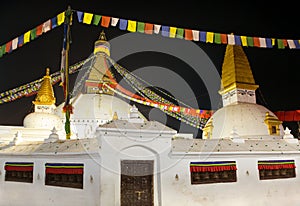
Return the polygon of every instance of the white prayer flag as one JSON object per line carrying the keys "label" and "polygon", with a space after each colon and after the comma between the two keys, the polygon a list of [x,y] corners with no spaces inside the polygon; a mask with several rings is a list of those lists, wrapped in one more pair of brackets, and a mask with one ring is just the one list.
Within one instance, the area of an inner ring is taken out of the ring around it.
{"label": "white prayer flag", "polygon": [[111,26],[116,26],[119,20],[119,18],[111,18]]}
{"label": "white prayer flag", "polygon": [[289,48],[293,49],[297,47],[296,46],[293,40],[287,40],[289,47]]}
{"label": "white prayer flag", "polygon": [[233,34],[229,34],[227,35],[228,39],[228,44],[231,45],[235,45],[235,38]]}
{"label": "white prayer flag", "polygon": [[154,27],[154,33],[158,34],[160,31],[161,25],[159,25],[155,24]]}
{"label": "white prayer flag", "polygon": [[43,33],[48,32],[51,28],[51,21],[49,18],[49,20],[43,23],[43,25],[42,29]]}
{"label": "white prayer flag", "polygon": [[266,43],[266,39],[264,38],[259,37],[260,48],[261,47],[266,48],[267,47]]}
{"label": "white prayer flag", "polygon": [[16,37],[16,38],[12,40],[12,50],[15,50],[17,48],[18,44],[18,37]]}
{"label": "white prayer flag", "polygon": [[192,30],[193,40],[195,41],[199,41],[199,33],[201,33],[197,30]]}

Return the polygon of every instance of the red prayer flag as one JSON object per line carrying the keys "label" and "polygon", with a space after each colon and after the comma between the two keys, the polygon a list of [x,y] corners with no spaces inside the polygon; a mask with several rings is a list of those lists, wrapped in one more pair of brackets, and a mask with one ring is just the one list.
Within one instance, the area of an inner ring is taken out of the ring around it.
{"label": "red prayer flag", "polygon": [[282,39],[283,43],[283,44],[286,48],[288,45],[287,40],[286,39]]}
{"label": "red prayer flag", "polygon": [[221,43],[223,44],[227,44],[227,34],[221,34]]}
{"label": "red prayer flag", "polygon": [[185,29],[185,40],[193,40],[193,36],[192,31],[191,29]]}
{"label": "red prayer flag", "polygon": [[107,16],[102,16],[101,21],[101,26],[108,28],[109,26],[111,17]]}
{"label": "red prayer flag", "polygon": [[144,33],[149,34],[153,34],[153,24],[149,23],[145,23]]}
{"label": "red prayer flag", "polygon": [[12,41],[10,41],[6,43],[6,50],[4,50],[8,53],[11,51],[12,47]]}
{"label": "red prayer flag", "polygon": [[253,43],[255,47],[260,47],[260,42],[258,37],[253,37]]}
{"label": "red prayer flag", "polygon": [[37,25],[36,31],[36,35],[39,36],[42,34],[43,24],[42,24],[38,26]]}

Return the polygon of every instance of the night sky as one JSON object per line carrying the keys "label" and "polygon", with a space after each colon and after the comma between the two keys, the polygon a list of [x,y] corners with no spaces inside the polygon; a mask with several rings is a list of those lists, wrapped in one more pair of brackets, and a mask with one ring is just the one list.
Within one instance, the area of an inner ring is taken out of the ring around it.
{"label": "night sky", "polygon": [[[85,12],[170,26],[222,33],[258,37],[292,39],[300,39],[299,19],[298,12],[293,4],[286,1],[280,4],[250,1],[246,3],[237,1],[233,3],[225,1],[207,3],[203,1],[187,1],[183,3],[177,3],[170,1],[164,2],[169,6],[163,5],[163,1],[140,1],[140,3],[130,4],[125,1],[121,4],[115,1],[9,1],[1,2],[0,23],[1,27],[0,46],[62,12],[70,5],[72,9]],[[256,83],[260,86],[256,93],[258,102],[273,111],[294,110],[299,109],[300,101],[299,89],[300,49],[261,48],[243,47],[249,61]],[[64,27],[60,26],[46,33],[22,47],[4,55],[0,60],[1,77],[0,93],[43,77],[47,66],[53,72],[59,71]],[[170,69],[182,77],[190,86],[193,90],[200,109],[210,109],[207,92],[201,78],[196,76],[188,65],[174,57],[154,52],[144,52],[130,55],[117,62],[130,71],[149,66],[157,66]],[[70,53],[70,66],[88,57],[93,50],[94,42],[98,39],[100,32],[104,30],[109,40],[129,32],[122,31],[117,27],[104,28],[100,26],[88,25],[79,23],[75,13],[72,28],[72,41]],[[20,99],[10,103],[0,104],[0,125],[22,125],[24,116],[33,110],[32,103],[34,96]],[[220,74],[226,45],[197,42],[193,42],[206,53]],[[58,106],[63,100],[62,88],[57,85],[54,86]],[[169,118],[168,125],[175,128],[180,124]],[[200,132],[191,127],[187,127],[184,131]],[[149,111],[145,107],[139,106],[146,116]],[[295,135],[295,123],[288,124],[292,128]],[[111,51],[111,57],[114,58],[114,50],[119,49],[114,47]],[[180,99],[182,101],[189,104],[188,100]]]}

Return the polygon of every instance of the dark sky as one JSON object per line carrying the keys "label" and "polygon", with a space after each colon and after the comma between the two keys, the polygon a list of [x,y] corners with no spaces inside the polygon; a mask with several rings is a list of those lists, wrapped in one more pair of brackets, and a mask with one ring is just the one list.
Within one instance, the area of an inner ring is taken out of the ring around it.
{"label": "dark sky", "polygon": [[[137,3],[102,1],[81,1],[7,1],[1,2],[0,24],[1,28],[0,43],[1,45],[24,33],[65,10],[69,4],[74,10],[97,14],[158,24],[199,30],[256,37],[264,37],[290,39],[300,39],[299,19],[298,12],[293,4],[286,1],[277,4],[260,1],[235,2],[223,1],[207,1],[189,1],[178,3],[166,1],[163,6],[163,1],[141,1]],[[299,89],[300,49],[258,48],[243,48],[249,60],[256,83],[260,86],[257,92],[257,101],[273,111],[299,109],[300,100]],[[2,72],[0,90],[2,92],[33,81],[42,77],[47,67],[51,68],[51,73],[59,70],[63,33],[62,27],[58,27],[27,44],[0,58],[0,68]],[[193,89],[198,99],[200,108],[209,109],[210,105],[207,99],[207,93],[201,82],[190,69],[182,70],[186,65],[174,58],[153,53],[146,53],[127,56],[118,63],[131,71],[146,66],[154,66],[169,67],[184,78]],[[75,14],[72,29],[72,42],[70,54],[70,61],[71,65],[88,57],[93,50],[94,41],[98,38],[100,32],[104,29],[109,40],[127,32],[115,28],[105,29],[99,26],[79,24]],[[25,115],[32,110],[31,100],[35,97],[28,97],[0,105],[0,125],[21,125]],[[226,45],[195,42],[210,58],[220,73]],[[62,103],[62,88],[56,85],[55,90],[57,97],[57,104]]]}

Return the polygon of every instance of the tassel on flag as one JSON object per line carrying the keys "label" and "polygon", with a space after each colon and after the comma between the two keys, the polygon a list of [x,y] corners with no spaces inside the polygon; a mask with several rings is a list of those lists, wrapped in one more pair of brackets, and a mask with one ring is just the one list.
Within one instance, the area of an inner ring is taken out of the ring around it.
{"label": "tassel on flag", "polygon": [[114,26],[114,28],[117,24],[119,20],[119,18],[111,18],[111,26]]}

